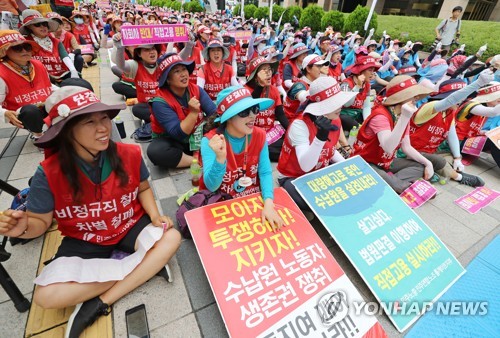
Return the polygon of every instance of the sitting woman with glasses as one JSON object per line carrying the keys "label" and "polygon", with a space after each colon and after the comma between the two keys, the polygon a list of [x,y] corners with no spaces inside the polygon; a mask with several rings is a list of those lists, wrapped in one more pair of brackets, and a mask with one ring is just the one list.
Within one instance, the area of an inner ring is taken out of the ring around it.
{"label": "sitting woman with glasses", "polygon": [[50,35],[50,32],[54,32],[60,25],[55,21],[50,19],[44,18],[37,10],[27,9],[22,12],[23,20],[23,24],[18,31],[27,37],[27,40],[34,41],[39,47],[33,54],[33,58],[40,61],[45,67],[48,72],[53,83],[57,84],[68,78],[79,78],[79,74],[76,69],[72,61],[69,57],[65,48],[59,40]]}
{"label": "sitting woman with glasses", "polygon": [[0,116],[4,116],[6,121],[19,128],[24,128],[33,133],[34,139],[42,135],[43,120],[47,114],[43,107],[45,101],[52,91],[52,85],[49,78],[49,75],[41,62],[32,59],[32,52],[40,47],[35,42],[27,40],[18,32],[13,30],[0,30]]}
{"label": "sitting woman with glasses", "polygon": [[218,124],[203,137],[201,145],[201,159],[203,167],[203,176],[200,181],[200,189],[207,189],[211,191],[219,190],[234,197],[240,197],[261,191],[264,202],[264,207],[262,211],[262,222],[267,221],[275,229],[279,229],[284,223],[275,210],[273,199],[273,186],[272,169],[269,157],[265,131],[255,125],[255,121],[259,112],[272,106],[273,100],[266,98],[253,99],[247,87],[233,86],[222,90],[217,97],[217,116],[213,121]]}

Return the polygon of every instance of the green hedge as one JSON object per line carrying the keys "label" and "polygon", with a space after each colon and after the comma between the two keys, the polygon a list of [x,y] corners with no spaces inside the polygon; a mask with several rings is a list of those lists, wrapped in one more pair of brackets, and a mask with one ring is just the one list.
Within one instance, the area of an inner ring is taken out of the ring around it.
{"label": "green hedge", "polygon": [[321,20],[318,18],[322,18],[325,13],[322,7],[315,5],[308,5],[304,10],[299,21],[301,29],[302,28],[307,26],[310,27],[313,32],[321,31]]}
{"label": "green hedge", "polygon": [[244,5],[244,10],[245,18],[248,19],[252,17],[254,17],[255,14],[254,14],[257,9],[257,6],[253,5],[254,4]]}
{"label": "green hedge", "polygon": [[268,19],[270,14],[269,11],[270,11],[269,7],[259,7],[255,10],[254,14],[254,18],[261,20],[262,19]]}
{"label": "green hedge", "polygon": [[321,20],[321,29],[325,31],[328,26],[332,26],[333,30],[337,31],[341,31],[343,29],[344,25],[344,13],[343,13],[339,11],[333,10],[324,14]]}

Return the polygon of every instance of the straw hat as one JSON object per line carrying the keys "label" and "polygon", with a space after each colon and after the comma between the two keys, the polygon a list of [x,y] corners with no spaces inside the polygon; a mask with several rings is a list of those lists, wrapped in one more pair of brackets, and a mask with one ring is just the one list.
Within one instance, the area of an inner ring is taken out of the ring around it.
{"label": "straw hat", "polygon": [[254,79],[256,74],[258,70],[261,65],[267,64],[271,65],[272,71],[273,69],[273,74],[275,73],[278,67],[279,63],[278,61],[271,61],[264,57],[257,57],[250,61],[250,63],[248,67],[248,71],[247,84],[251,84]]}
{"label": "straw hat", "polygon": [[309,53],[308,54],[312,52],[304,43],[299,43],[295,45],[292,51],[292,55],[289,58],[290,60],[296,58],[302,54],[307,53]]}
{"label": "straw hat", "polygon": [[417,83],[415,79],[407,75],[398,75],[391,80],[386,87],[386,97],[383,102],[383,105],[390,106],[395,105],[399,103],[405,102],[414,98],[421,95],[429,95],[433,90]]}
{"label": "straw hat", "polygon": [[223,52],[223,58],[221,59],[226,60],[229,56],[229,51],[223,44],[220,40],[214,39],[210,40],[206,47],[202,50],[202,55],[205,60],[209,60],[209,49],[214,48],[221,48]]}
{"label": "straw hat", "polygon": [[486,103],[500,99],[500,82],[496,82],[494,81],[492,82],[491,82],[486,86],[482,88],[477,91],[477,95],[473,100],[473,101],[481,103]]}
{"label": "straw hat", "polygon": [[24,36],[17,31],[13,30],[0,30],[0,58],[4,58],[8,49],[14,46],[24,44],[30,44],[35,52],[39,50],[40,46],[35,42],[30,40],[26,40]]}
{"label": "straw hat", "polygon": [[320,77],[311,83],[309,90],[309,102],[305,108],[304,112],[317,116],[325,115],[335,111],[343,107],[347,103],[354,99],[354,97],[359,93],[355,92],[347,92],[341,91],[340,86],[336,80],[332,77]]}
{"label": "straw hat", "polygon": [[239,113],[258,104],[260,110],[265,110],[274,104],[274,100],[267,98],[261,98],[255,99],[253,98],[249,89],[242,86],[233,86],[226,88],[219,93],[216,100],[217,112],[220,116],[215,120],[221,123],[225,122]]}
{"label": "straw hat", "polygon": [[31,9],[27,9],[22,12],[22,25],[19,29],[19,32],[24,35],[29,35],[30,33],[27,28],[27,26],[39,23],[46,22],[48,23],[50,32],[56,31],[60,23],[43,17],[39,11]]}

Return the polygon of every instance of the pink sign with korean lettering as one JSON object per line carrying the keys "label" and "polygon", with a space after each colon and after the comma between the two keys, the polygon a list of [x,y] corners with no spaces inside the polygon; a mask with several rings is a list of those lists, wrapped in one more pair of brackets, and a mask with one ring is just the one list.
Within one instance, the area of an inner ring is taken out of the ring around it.
{"label": "pink sign with korean lettering", "polygon": [[364,300],[285,190],[279,188],[274,191],[275,208],[286,224],[280,231],[273,232],[268,223],[262,225],[261,216],[263,205],[261,195],[255,194],[202,207],[186,213],[186,219],[230,337],[299,337],[308,336],[312,337],[331,336],[344,332],[348,337],[386,337],[385,332],[374,316],[355,312],[351,302]]}
{"label": "pink sign with korean lettering", "polygon": [[464,144],[462,149],[462,153],[471,155],[475,156],[479,156],[481,152],[484,147],[487,137],[485,136],[478,136],[476,137],[468,138]]}
{"label": "pink sign with korean lettering", "polygon": [[414,209],[422,205],[434,196],[436,195],[437,191],[428,181],[422,180],[418,180],[400,194],[400,196],[403,200],[410,208]]}
{"label": "pink sign with korean lettering", "polygon": [[461,197],[454,201],[459,206],[467,211],[472,214],[476,213],[497,199],[500,195],[500,193],[496,191],[483,186],[475,189],[471,192]]}
{"label": "pink sign with korean lettering", "polygon": [[121,29],[122,42],[123,46],[127,46],[149,44],[159,44],[173,42],[184,42],[189,41],[188,30],[185,24],[169,24],[165,25],[149,25],[123,26]]}

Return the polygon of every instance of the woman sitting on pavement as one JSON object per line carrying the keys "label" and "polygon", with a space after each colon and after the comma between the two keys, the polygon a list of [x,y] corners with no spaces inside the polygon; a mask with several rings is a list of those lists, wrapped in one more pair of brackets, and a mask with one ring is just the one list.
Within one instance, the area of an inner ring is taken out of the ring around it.
{"label": "woman sitting on pavement", "polygon": [[272,100],[265,98],[253,99],[250,92],[246,87],[234,86],[223,90],[217,97],[218,116],[215,121],[220,122],[220,126],[209,131],[202,140],[201,149],[201,157],[203,165],[203,176],[200,182],[200,189],[207,189],[211,191],[219,190],[234,197],[240,197],[261,191],[264,202],[264,207],[262,211],[262,224],[265,220],[275,229],[279,229],[284,223],[275,210],[273,199],[273,184],[272,169],[269,156],[265,132],[254,124],[258,112],[268,108],[273,104]]}
{"label": "woman sitting on pavement", "polygon": [[195,67],[194,61],[183,61],[176,53],[167,53],[158,60],[158,66],[160,71],[158,96],[152,100],[151,105],[152,112],[151,117],[152,122],[153,139],[147,150],[147,155],[153,164],[167,168],[184,168],[191,165],[193,158],[193,152],[198,150],[203,134],[203,126],[205,119],[216,112],[216,107],[214,103],[203,89],[188,80]]}
{"label": "woman sitting on pavement", "polygon": [[26,36],[27,40],[33,41],[40,46],[33,54],[33,58],[40,61],[44,65],[50,76],[52,82],[57,84],[67,78],[79,78],[79,74],[61,42],[57,39],[51,36],[50,33],[56,30],[59,25],[57,22],[43,17],[37,10],[28,9],[23,11],[23,23],[18,32]]}
{"label": "woman sitting on pavement", "polygon": [[342,92],[336,80],[331,77],[320,77],[311,83],[309,90],[309,99],[302,114],[296,118],[287,130],[277,168],[279,185],[285,189],[300,208],[307,211],[310,209],[291,183],[295,178],[327,166],[331,163],[345,160],[335,148],[341,133],[340,111],[343,105],[350,101],[357,95],[353,92]]}
{"label": "woman sitting on pavement", "polygon": [[[46,120],[50,127],[35,144],[41,148],[57,148],[58,152],[41,163],[32,180],[27,211],[7,210],[0,214],[0,234],[11,237],[35,238],[44,234],[55,218],[64,237],[55,257],[35,280],[34,302],[43,308],[60,309],[77,305],[68,322],[66,336],[76,338],[100,316],[109,314],[111,305],[147,281],[165,267],[180,245],[180,234],[175,230],[169,217],[160,215],[147,179],[149,175],[139,147],[110,141],[111,121],[122,107],[103,104],[90,90],[72,85],[56,90],[46,101],[46,108],[49,113]],[[115,248],[131,254],[121,260],[110,259]]]}
{"label": "woman sitting on pavement", "polygon": [[205,90],[211,99],[215,101],[219,92],[224,89],[230,86],[235,86],[239,84],[233,69],[232,66],[228,65],[224,62],[229,56],[229,52],[227,48],[223,46],[222,42],[219,40],[211,40],[203,51],[202,55],[206,62],[200,69],[198,73],[197,85]]}
{"label": "woman sitting on pavement", "polygon": [[40,47],[34,41],[26,40],[19,32],[11,30],[0,30],[0,115],[4,115],[6,121],[19,128],[24,128],[32,132],[34,139],[42,135],[43,120],[47,114],[43,107],[45,101],[52,91],[52,85],[49,78],[49,75],[41,62],[32,59],[32,52]]}

